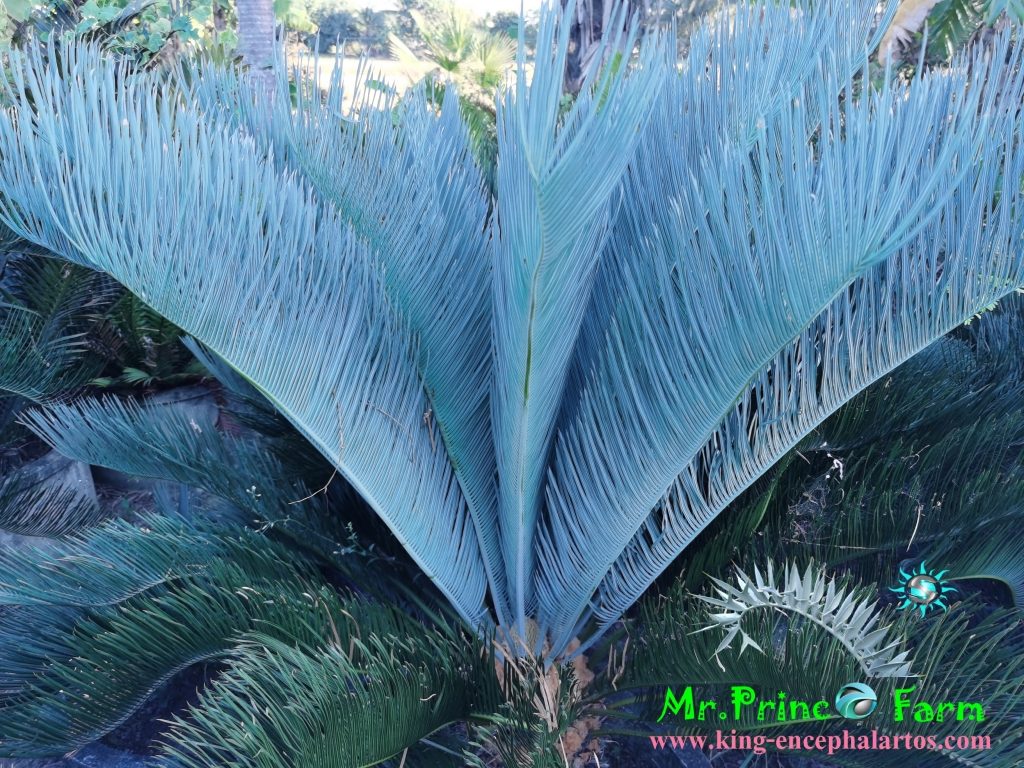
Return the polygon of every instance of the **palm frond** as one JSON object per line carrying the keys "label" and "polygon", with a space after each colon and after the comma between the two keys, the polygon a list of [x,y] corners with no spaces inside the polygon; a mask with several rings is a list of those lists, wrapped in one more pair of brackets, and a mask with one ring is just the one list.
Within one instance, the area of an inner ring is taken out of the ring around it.
{"label": "palm frond", "polygon": [[[0,550],[0,605],[41,605],[82,607],[112,605],[139,594],[197,575],[217,559],[235,558],[240,563],[255,557],[268,576],[274,572],[273,566],[251,542],[260,535],[241,529],[234,538],[219,535],[184,521],[146,515],[135,524],[115,519],[65,538],[31,546]],[[292,554],[292,569],[302,556]]]}
{"label": "palm frond", "polygon": [[476,71],[475,77],[482,87],[490,89],[498,86],[514,64],[516,57],[516,42],[503,32],[487,34],[476,42],[472,55]]}
{"label": "palm frond", "polygon": [[[535,534],[547,464],[572,353],[582,320],[611,212],[613,196],[663,83],[659,76],[665,54],[657,40],[649,40],[637,71],[627,77],[627,69],[608,67],[589,81],[567,115],[561,116],[562,81],[569,38],[571,4],[560,24],[556,14],[546,14],[538,32],[537,50],[541,52],[528,88],[524,54],[520,47],[517,85],[498,105],[497,126],[501,161],[498,166],[493,287],[494,297],[492,417],[501,495],[499,519],[513,612],[522,633],[524,618],[533,608]],[[608,37],[608,50],[632,49],[636,26],[630,32]],[[609,29],[623,29],[622,7]],[[599,169],[593,166],[594,157],[606,158]]]}
{"label": "palm frond", "polygon": [[367,635],[350,643],[291,644],[258,634],[246,642],[232,669],[218,680],[184,719],[178,719],[166,742],[167,764],[187,768],[237,766],[325,765],[370,766],[402,753],[407,747],[450,723],[493,712],[498,702],[498,688],[491,657],[477,641],[454,642],[448,635],[421,630],[405,639]]}
{"label": "palm frond", "polygon": [[[486,583],[479,547],[462,495],[429,410],[416,369],[408,329],[394,317],[369,252],[333,210],[323,207],[290,175],[279,172],[254,145],[205,115],[166,99],[156,75],[132,73],[90,49],[66,47],[56,61],[39,52],[11,53],[13,80],[6,92],[13,106],[0,121],[0,132],[12,151],[3,155],[3,219],[22,236],[111,274],[162,315],[207,345],[261,390],[362,494],[471,624],[483,619]],[[100,125],[111,139],[98,145],[93,138]],[[149,254],[146,267],[137,260],[140,253]]]}
{"label": "palm frond", "polygon": [[[549,490],[550,530],[545,530],[542,576],[549,620],[566,639],[596,586],[596,612],[603,627],[616,618],[710,519],[814,426],[862,388],[1021,284],[1020,230],[1011,198],[1021,193],[1001,183],[1020,174],[1022,159],[1011,143],[985,144],[974,133],[984,125],[1018,118],[994,102],[995,90],[969,85],[984,67],[1021,54],[1006,35],[991,58],[986,54],[908,89],[893,85],[835,108],[794,106],[779,118],[778,142],[770,118],[753,160],[738,151],[733,160],[702,164],[702,176],[689,185],[694,196],[656,228],[666,242],[637,235],[633,247],[643,254],[643,269],[623,270],[627,286],[598,371],[560,436]],[[809,157],[791,141],[817,112],[829,115],[824,124],[838,126],[817,140],[815,170],[793,174]],[[955,102],[962,135],[945,117]],[[695,457],[681,475],[673,467],[685,454]],[[852,188],[825,183],[829,177],[857,180]],[[655,326],[649,318],[652,305],[668,320]],[[728,211],[719,207],[723,192],[734,199]],[[659,505],[669,474],[677,479]],[[1019,75],[1007,89],[1018,93],[1023,82]],[[596,514],[615,526],[589,524]],[[787,177],[770,181],[773,166]],[[737,220],[735,206],[739,201],[747,212]],[[566,559],[583,569],[558,568]],[[738,346],[727,340],[743,337],[749,344]],[[880,148],[895,153],[881,162]],[[666,265],[653,269],[649,265],[661,257]]]}
{"label": "palm frond", "polygon": [[98,522],[109,515],[98,505],[88,468],[67,460],[54,461],[58,454],[51,454],[7,474],[0,481],[0,530],[20,535],[35,536],[60,536],[83,529]]}
{"label": "palm frond", "polygon": [[[6,670],[2,680],[12,691],[2,705],[4,716],[0,729],[0,747],[5,755],[51,757],[78,749],[112,730],[134,712],[159,686],[178,672],[201,661],[229,660],[242,654],[240,644],[256,633],[291,645],[317,643],[330,636],[350,653],[362,632],[369,633],[379,626],[395,631],[397,625],[412,632],[415,621],[391,609],[360,606],[341,599],[331,588],[318,587],[278,566],[278,577],[224,560],[213,564],[197,577],[169,587],[161,593],[130,599],[113,608],[93,608],[71,619],[63,614],[22,608],[0,616],[0,623],[6,631],[0,651]],[[254,557],[254,562],[270,562],[272,550]],[[36,635],[27,644],[18,643],[30,634]]]}
{"label": "palm frond", "polygon": [[471,53],[474,46],[473,16],[466,10],[450,3],[433,19],[429,19],[415,9],[409,13],[415,22],[432,57],[440,68],[448,72],[455,72]]}

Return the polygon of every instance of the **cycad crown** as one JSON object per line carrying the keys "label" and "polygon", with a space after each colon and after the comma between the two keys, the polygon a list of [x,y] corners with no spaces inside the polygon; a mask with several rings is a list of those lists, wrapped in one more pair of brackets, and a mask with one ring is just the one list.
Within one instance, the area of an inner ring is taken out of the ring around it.
{"label": "cycad crown", "polygon": [[1024,281],[1022,249],[1021,49],[1007,32],[989,48],[911,81],[870,84],[872,4],[816,1],[811,7],[745,3],[697,32],[680,66],[671,37],[647,37],[626,67],[617,53],[637,48],[636,28],[617,10],[606,58],[567,109],[561,91],[570,24],[556,11],[543,13],[532,72],[519,52],[519,76],[497,102],[498,156],[494,199],[483,183],[454,97],[435,112],[416,93],[395,104],[344,106],[337,81],[325,100],[311,83],[290,100],[285,85],[272,103],[256,102],[239,72],[210,69],[168,82],[79,46],[12,54],[0,127],[0,220],[18,236],[118,280],[247,379],[330,460],[470,623],[493,622],[521,634],[534,619],[557,654],[577,635],[598,637],[708,523],[806,433],[864,387]]}

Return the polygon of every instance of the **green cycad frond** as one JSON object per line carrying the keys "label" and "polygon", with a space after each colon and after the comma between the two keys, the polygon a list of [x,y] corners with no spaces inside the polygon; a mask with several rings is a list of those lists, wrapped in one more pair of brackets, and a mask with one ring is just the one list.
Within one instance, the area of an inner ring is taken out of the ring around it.
{"label": "green cycad frond", "polygon": [[871,677],[911,677],[911,666],[907,659],[908,653],[900,650],[901,641],[893,638],[892,627],[882,625],[876,595],[844,587],[819,567],[809,564],[802,576],[794,562],[784,567],[781,579],[776,581],[773,564],[769,559],[765,576],[755,565],[753,580],[737,567],[736,585],[711,577],[717,596],[699,596],[701,600],[721,612],[709,615],[711,624],[703,630],[725,629],[725,636],[717,648],[716,653],[732,647],[736,637],[740,639],[740,654],[748,645],[763,653],[763,649],[743,630],[743,620],[749,613],[777,611],[803,618],[814,623],[833,636],[860,665],[864,676]]}
{"label": "green cycad frond", "polygon": [[[253,542],[259,535],[242,529],[232,536],[225,536],[184,521],[144,515],[136,525],[122,520],[112,520],[68,537],[33,546],[0,550],[0,605],[102,606],[115,604],[136,595],[197,575],[217,559],[232,558],[237,562],[251,562],[253,571],[263,570],[269,576],[281,570],[275,564],[283,555],[268,557],[265,547],[254,547]],[[293,563],[284,570],[290,573],[302,557],[293,553],[284,561]]]}
{"label": "green cycad frond", "polygon": [[62,453],[91,465],[109,468],[130,475],[166,480],[205,490],[227,502],[236,511],[231,517],[252,527],[286,537],[292,544],[342,570],[348,567],[342,555],[350,551],[353,532],[348,525],[367,517],[356,494],[287,423],[267,412],[267,402],[244,382],[232,382],[239,390],[230,394],[225,415],[248,422],[270,433],[265,435],[252,431],[233,434],[216,424],[198,424],[189,412],[170,404],[105,397],[78,400],[24,413],[22,422]]}
{"label": "green cycad frond", "polygon": [[[207,570],[200,580],[169,587],[164,593],[128,600],[113,608],[95,608],[55,627],[49,622],[49,614],[16,609],[0,618],[5,634],[0,653],[7,666],[4,681],[12,690],[2,706],[5,716],[0,728],[0,753],[9,756],[48,757],[79,749],[115,728],[137,709],[165,680],[194,663],[232,655],[239,637],[255,630],[276,632],[288,640],[326,628],[328,621],[315,619],[326,610],[339,610],[332,591],[314,588],[302,582],[265,579],[220,562]],[[15,645],[22,637],[14,625],[21,624],[37,638],[32,645]],[[40,642],[40,632],[54,632]]]}
{"label": "green cycad frond", "polygon": [[[145,515],[137,526],[117,520],[41,548],[6,550],[0,560],[0,692],[4,717],[0,727],[0,754],[7,756],[55,756],[80,748],[118,726],[173,674],[202,660],[234,657],[240,643],[255,632],[310,646],[330,639],[344,649],[354,663],[362,658],[357,642],[371,637],[418,636],[424,632],[422,621],[399,607],[340,597],[334,588],[318,585],[319,571],[291,546],[284,546],[260,534]],[[432,629],[456,646],[465,641],[457,630]],[[402,648],[389,648],[391,659],[403,659]],[[368,584],[369,591],[386,590],[383,584]],[[371,569],[362,576],[380,580]]]}
{"label": "green cycad frond", "polygon": [[206,490],[249,512],[255,520],[271,520],[282,517],[303,500],[310,501],[312,479],[286,472],[275,454],[273,442],[227,435],[211,424],[200,424],[186,411],[166,405],[105,397],[81,400],[26,412],[22,419],[36,434],[63,454],[88,464],[110,468],[127,474],[175,481]]}
{"label": "green cycad frond", "polygon": [[929,52],[934,52],[945,59],[951,57],[960,50],[975,36],[984,30],[985,26],[995,24],[1004,14],[1010,21],[1018,23],[1024,20],[1024,5],[1018,0],[940,0],[928,15],[927,22],[928,42]]}
{"label": "green cycad frond", "polygon": [[991,522],[982,520],[976,527],[956,531],[955,539],[947,540],[944,544],[936,543],[934,555],[943,566],[952,569],[957,582],[992,579],[1003,583],[1008,590],[1010,599],[1017,607],[1024,607],[1024,568],[1018,539],[1024,515],[1020,514],[1020,500],[1024,491],[1024,483],[1018,483],[1014,491],[1013,501],[1015,505],[1014,514]]}
{"label": "green cycad frond", "polygon": [[[275,638],[290,646],[311,646],[331,639],[354,663],[365,663],[368,652],[359,644],[369,638],[424,633],[421,623],[396,609],[341,597],[331,588],[314,586],[306,574],[274,559],[274,550],[264,538],[247,541],[249,562],[229,556],[212,562],[200,572],[143,596],[129,598],[114,607],[100,606],[76,615],[21,607],[0,616],[0,626],[4,631],[0,654],[5,670],[0,679],[10,693],[3,705],[4,718],[0,728],[0,749],[7,755],[52,756],[79,748],[117,727],[164,682],[179,671],[201,661],[245,656],[242,646],[254,637]],[[402,661],[406,648],[388,648],[391,660]]]}
{"label": "green cycad frond", "polygon": [[491,656],[480,642],[423,629],[405,638],[365,634],[348,645],[336,642],[290,643],[259,634],[247,640],[231,670],[212,685],[185,719],[178,719],[166,739],[167,764],[188,768],[236,766],[275,768],[288,764],[340,768],[376,765],[446,725],[495,710],[500,696]]}
{"label": "green cycad frond", "polygon": [[180,342],[181,333],[179,329],[127,291],[115,303],[96,332],[98,345],[120,370],[117,376],[96,379],[91,383],[107,387],[119,384],[151,386],[156,383],[164,385],[196,377],[200,372],[199,364],[190,358],[189,352]]}
{"label": "green cycad frond", "polygon": [[5,311],[0,323],[0,389],[31,400],[42,400],[55,393],[65,391],[67,383],[66,375],[85,350],[81,336],[62,336],[40,344],[35,340],[36,324],[26,310],[19,309]]}
{"label": "green cycad frond", "polygon": [[98,522],[109,515],[98,505],[91,488],[83,489],[66,480],[66,468],[58,465],[46,475],[31,471],[31,467],[11,472],[0,480],[0,530],[15,534],[29,536],[59,536],[81,530]]}
{"label": "green cycad frond", "polygon": [[84,383],[91,374],[99,370],[99,362],[88,360],[86,332],[95,326],[115,295],[114,286],[110,280],[89,270],[54,257],[17,255],[6,259],[0,267],[0,389],[34,401],[44,401]]}
{"label": "green cycad frond", "polygon": [[928,17],[928,47],[946,57],[951,57],[963,47],[982,24],[986,16],[986,6],[991,5],[990,0],[943,0],[935,5]]}

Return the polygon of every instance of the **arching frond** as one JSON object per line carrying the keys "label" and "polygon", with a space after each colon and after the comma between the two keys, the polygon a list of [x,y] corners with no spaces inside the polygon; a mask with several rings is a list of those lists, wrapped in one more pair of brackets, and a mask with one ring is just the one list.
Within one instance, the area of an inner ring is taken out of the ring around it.
{"label": "arching frond", "polygon": [[300,581],[271,581],[221,562],[206,572],[200,581],[173,586],[166,593],[128,601],[115,608],[92,609],[60,627],[50,625],[50,614],[19,609],[0,617],[0,625],[8,631],[15,622],[25,622],[25,630],[57,633],[24,647],[13,645],[23,632],[6,631],[0,652],[9,665],[4,679],[21,678],[3,705],[5,716],[0,726],[0,755],[39,757],[57,756],[83,747],[118,726],[174,674],[196,663],[232,655],[240,638],[253,631],[270,632],[291,642],[301,636],[313,636],[330,626],[324,611],[333,611],[336,619],[343,618],[339,602],[330,590],[318,590]]}
{"label": "arching frond", "polygon": [[[291,175],[279,172],[253,144],[204,115],[164,97],[156,76],[131,73],[93,51],[65,48],[58,57],[12,52],[13,81],[6,93],[13,106],[0,118],[0,131],[8,148],[1,162],[3,218],[19,235],[109,273],[182,329],[206,344],[261,390],[362,494],[411,554],[472,624],[483,619],[486,581],[476,536],[435,424],[424,418],[429,409],[417,372],[407,328],[393,316],[370,253],[334,211],[321,205]],[[98,144],[93,138],[100,125],[110,140]]]}
{"label": "arching frond", "polygon": [[[1011,136],[1016,112],[996,99],[998,89],[970,86],[983,68],[1021,54],[1005,35],[997,51],[904,90],[897,85],[824,111],[796,106],[769,120],[753,160],[738,152],[734,162],[705,163],[700,178],[682,186],[680,195],[693,195],[644,238],[637,232],[630,248],[644,255],[635,270],[622,269],[627,286],[604,352],[572,422],[561,432],[548,493],[552,527],[545,531],[542,577],[550,619],[566,639],[596,586],[595,610],[604,626],[619,616],[709,520],[814,426],[868,384],[1021,284],[1019,189],[1002,184],[1003,178],[1018,178],[1024,162],[1013,141],[981,142],[976,132],[984,125],[1004,125],[998,135]],[[817,111],[829,116],[812,152],[793,145],[793,135]],[[670,473],[676,480],[659,506],[656,498]],[[683,455],[695,456],[681,475],[673,468]],[[1006,90],[1018,93],[1024,81],[1019,74]],[[667,320],[653,324],[651,305]],[[578,567],[570,570],[555,565],[567,559]],[[610,525],[589,524],[596,514]],[[827,180],[846,178],[846,187]]]}
{"label": "arching frond", "polygon": [[236,766],[275,768],[282,765],[367,766],[378,764],[451,722],[496,710],[499,692],[492,659],[476,641],[455,642],[447,635],[423,630],[407,637],[366,635],[348,645],[336,642],[318,645],[285,643],[266,636],[255,636],[243,646],[239,660],[201,699],[186,717],[178,720],[167,738],[168,764],[188,768]]}
{"label": "arching frond", "polygon": [[[494,356],[492,417],[501,495],[499,510],[502,545],[514,613],[521,633],[534,604],[532,577],[535,559],[535,532],[548,460],[572,354],[587,305],[592,282],[611,213],[610,204],[663,83],[664,53],[656,39],[644,47],[643,62],[633,74],[611,63],[589,81],[565,117],[560,114],[563,75],[568,48],[570,22],[552,13],[544,16],[538,34],[538,56],[529,86],[521,47],[516,88],[499,102],[497,121],[499,152],[493,284],[494,300]],[[616,35],[607,41],[609,51],[632,48],[636,27],[626,35]],[[609,28],[622,29],[624,6]],[[599,168],[594,165],[594,157],[604,158]]]}
{"label": "arching frond", "polygon": [[[80,533],[40,545],[0,550],[0,605],[101,606],[115,604],[135,595],[199,574],[211,563],[220,558],[234,558],[238,561],[255,558],[268,576],[274,573],[273,561],[250,543],[260,535],[243,530],[233,537],[219,535],[184,521],[145,515],[137,525],[121,520],[112,520]],[[292,555],[290,569],[302,556]],[[189,541],[189,547],[182,547],[182,541]]]}
{"label": "arching frond", "polygon": [[[150,401],[138,402],[105,397],[78,401],[29,412],[23,420],[44,439],[66,455],[130,475],[155,478],[203,489],[230,504],[229,519],[286,540],[303,552],[357,579],[368,575],[366,561],[353,568],[345,556],[361,547],[351,526],[353,522],[366,526],[364,507],[346,483],[310,455],[287,455],[295,452],[293,436],[273,433],[280,425],[271,425],[272,436],[262,437],[257,433],[234,436],[212,425],[196,423],[187,411]],[[364,589],[373,595],[395,584],[378,573]],[[397,580],[404,578],[403,566],[393,563],[389,568]]]}
{"label": "arching frond", "polygon": [[491,265],[488,216],[490,202],[482,176],[473,161],[473,142],[461,117],[457,93],[442,97],[436,114],[424,84],[398,102],[374,92],[343,93],[340,64],[328,83],[296,77],[296,109],[292,109],[291,85],[282,72],[275,104],[255,103],[241,73],[226,72],[215,78],[182,77],[189,97],[208,111],[240,125],[258,140],[272,146],[282,167],[301,172],[324,202],[330,203],[366,244],[372,260],[379,266],[386,295],[417,337],[416,360],[429,403],[422,416],[429,429],[436,423],[470,508],[497,611],[503,616],[507,602],[497,528],[497,495],[489,402],[491,299],[488,282]]}
{"label": "arching frond", "polygon": [[162,404],[104,397],[76,401],[27,412],[22,418],[24,423],[62,454],[92,465],[107,467],[127,474],[175,481],[203,488],[248,511],[256,519],[275,519],[310,495],[313,490],[303,478],[287,473],[272,451],[272,445],[262,445],[255,439],[228,436],[212,425],[200,425],[187,411]]}
{"label": "arching frond", "polygon": [[98,504],[87,468],[65,460],[57,462],[47,461],[26,465],[0,479],[0,530],[19,535],[34,536],[60,536],[83,529],[109,516]]}
{"label": "arching frond", "polygon": [[[265,539],[251,539],[248,561],[217,560],[204,570],[156,592],[126,600],[115,607],[95,607],[76,615],[21,607],[0,616],[0,627],[5,629],[0,649],[5,671],[0,678],[12,693],[2,706],[5,716],[0,727],[0,748],[3,754],[42,757],[62,754],[84,746],[120,724],[164,682],[179,671],[200,661],[238,658],[243,643],[256,634],[294,646],[317,644],[330,637],[357,664],[363,660],[359,642],[368,638],[424,631],[420,622],[397,609],[354,599],[343,599],[331,588],[314,586],[301,570],[292,570],[275,556],[280,553]],[[404,659],[402,647],[390,649],[393,660]]]}

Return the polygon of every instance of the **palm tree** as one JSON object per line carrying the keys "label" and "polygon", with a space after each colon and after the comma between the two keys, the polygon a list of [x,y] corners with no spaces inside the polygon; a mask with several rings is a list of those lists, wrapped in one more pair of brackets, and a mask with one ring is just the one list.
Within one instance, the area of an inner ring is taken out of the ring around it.
{"label": "palm tree", "polygon": [[257,80],[268,93],[273,93],[276,78],[272,72],[277,59],[276,25],[273,0],[236,0],[236,11],[238,19],[238,52]]}
{"label": "palm tree", "polygon": [[567,59],[564,88],[568,93],[577,93],[582,86],[589,70],[602,63],[599,59],[603,52],[601,41],[606,26],[611,20],[609,15],[613,8],[613,3],[605,3],[601,0],[580,0],[580,2],[563,3],[563,6],[572,6],[574,13],[570,29],[571,45]]}

